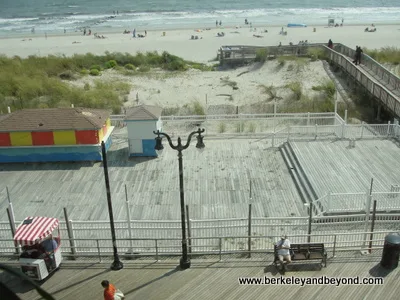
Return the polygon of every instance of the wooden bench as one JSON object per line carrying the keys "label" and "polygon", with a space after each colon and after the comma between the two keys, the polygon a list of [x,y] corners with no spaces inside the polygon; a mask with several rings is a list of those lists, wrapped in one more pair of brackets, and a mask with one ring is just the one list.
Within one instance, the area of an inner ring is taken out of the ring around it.
{"label": "wooden bench", "polygon": [[[326,267],[327,265],[327,253],[323,243],[312,243],[308,244],[291,244],[291,250],[290,248],[292,262],[299,261],[320,260],[320,265]],[[280,263],[278,255],[278,250],[276,245],[274,245],[274,262],[275,266],[279,269],[278,267]]]}

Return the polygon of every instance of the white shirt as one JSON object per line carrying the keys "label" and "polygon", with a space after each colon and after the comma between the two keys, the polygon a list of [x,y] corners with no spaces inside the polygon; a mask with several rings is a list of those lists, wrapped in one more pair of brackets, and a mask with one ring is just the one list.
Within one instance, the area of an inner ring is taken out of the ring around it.
{"label": "white shirt", "polygon": [[[279,247],[281,246],[290,248],[290,241],[287,239],[283,240],[282,240],[277,243],[278,248]],[[278,249],[278,255],[284,255],[282,256],[289,255],[290,255],[290,253],[289,249]]]}

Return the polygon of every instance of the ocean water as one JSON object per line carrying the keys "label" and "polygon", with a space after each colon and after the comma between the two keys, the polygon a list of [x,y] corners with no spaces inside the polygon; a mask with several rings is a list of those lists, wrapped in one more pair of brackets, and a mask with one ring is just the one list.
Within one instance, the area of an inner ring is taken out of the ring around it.
{"label": "ocean water", "polygon": [[210,28],[215,27],[215,20],[221,21],[223,26],[244,25],[245,18],[255,26],[284,26],[290,23],[301,23],[309,25],[327,25],[329,16],[335,18],[335,22],[340,23],[344,18],[344,25],[395,24],[400,24],[400,0],[262,0],[134,0],[12,0],[0,0],[0,36],[27,34],[34,28],[36,33],[63,34],[64,30],[68,33],[81,31],[85,27],[100,32],[131,30],[135,27],[139,30],[190,28]]}

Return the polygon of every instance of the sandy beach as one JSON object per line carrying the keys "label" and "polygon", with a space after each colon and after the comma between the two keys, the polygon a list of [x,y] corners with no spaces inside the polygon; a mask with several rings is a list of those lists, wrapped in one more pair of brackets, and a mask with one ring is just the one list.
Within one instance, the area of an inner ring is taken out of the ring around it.
{"label": "sandy beach", "polygon": [[[206,63],[215,58],[220,45],[272,45],[296,43],[305,39],[310,43],[327,43],[329,39],[354,48],[358,45],[369,48],[376,49],[389,46],[400,47],[400,25],[390,25],[382,26],[376,25],[377,32],[364,32],[365,26],[323,27],[315,27],[297,28],[283,28],[289,33],[285,36],[279,34],[281,27],[263,27],[250,31],[250,28],[214,28],[207,30],[180,30],[166,31],[164,36],[163,31],[147,31],[146,38],[133,38],[131,34],[115,33],[99,33],[107,38],[100,39],[90,36],[71,34],[57,36],[30,34],[24,37],[2,39],[0,45],[0,53],[10,56],[17,55],[23,57],[31,55],[45,56],[50,54],[71,56],[75,53],[81,54],[89,52],[100,55],[107,51],[134,54],[139,51],[167,51],[188,60]],[[86,76],[72,83],[82,86],[86,83],[92,84],[94,80],[116,80],[129,82],[132,88],[124,103],[124,107],[130,107],[140,104],[158,105],[164,108],[174,108],[197,102],[203,107],[205,113],[220,114],[231,113],[238,108],[243,113],[271,112],[273,100],[283,100],[290,98],[290,90],[286,86],[293,82],[300,82],[304,93],[311,100],[318,96],[311,88],[321,84],[330,80],[321,61],[309,62],[301,66],[289,62],[283,67],[278,67],[278,62],[274,60],[260,65],[247,66],[232,70],[213,72],[203,72],[196,70],[169,74],[163,71],[153,71],[148,74],[128,77],[112,70],[104,71],[100,77]],[[264,87],[273,86],[277,96],[273,99],[265,91]],[[225,32],[225,37],[217,37],[217,32]],[[232,89],[231,83],[235,83],[238,89]],[[144,31],[138,30],[136,34],[144,34]],[[191,35],[199,37],[192,41]],[[179,113],[191,114],[189,111]],[[240,73],[247,73],[239,77]]]}
{"label": "sandy beach", "polygon": [[[132,34],[96,32],[107,37],[103,39],[96,39],[93,35],[89,36],[84,36],[80,33],[53,36],[48,34],[46,39],[44,33],[28,34],[23,37],[0,39],[0,54],[25,57],[32,55],[45,56],[51,54],[62,54],[69,56],[75,53],[81,54],[89,52],[95,54],[102,54],[106,51],[113,52],[127,52],[131,53],[151,51],[166,51],[186,59],[201,62],[207,62],[216,57],[218,48],[222,45],[264,45],[269,46],[292,43],[296,44],[302,40],[306,40],[310,43],[327,43],[330,38],[334,42],[339,42],[353,48],[357,45],[364,47],[376,49],[387,46],[393,46],[400,47],[400,25],[376,25],[377,32],[364,32],[365,26],[327,27],[326,26],[298,28],[283,28],[289,33],[285,36],[279,34],[281,27],[260,27],[252,30],[248,27],[211,28],[207,31],[205,28],[181,30],[175,30],[165,31],[165,37],[162,31],[147,31],[147,38],[132,38]],[[217,37],[217,32],[225,32],[225,37]],[[137,34],[144,34],[144,29],[137,29]],[[196,40],[191,40],[192,35],[200,37]],[[263,36],[258,38],[253,35]],[[312,32],[315,27],[316,31]]]}

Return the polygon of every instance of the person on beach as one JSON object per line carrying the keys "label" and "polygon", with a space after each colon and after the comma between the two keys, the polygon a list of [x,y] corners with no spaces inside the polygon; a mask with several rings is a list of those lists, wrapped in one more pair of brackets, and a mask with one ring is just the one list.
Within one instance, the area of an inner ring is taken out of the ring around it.
{"label": "person on beach", "polygon": [[125,298],[123,293],[107,280],[103,280],[101,283],[101,284],[104,289],[104,300],[124,300]]}
{"label": "person on beach", "polygon": [[332,49],[333,49],[333,43],[331,39],[329,39],[328,43],[328,47]]}
{"label": "person on beach", "polygon": [[219,23],[219,26],[222,26],[222,21],[220,19]]}
{"label": "person on beach", "polygon": [[132,37],[135,38],[136,36],[136,29],[134,28],[132,33]]}
{"label": "person on beach", "polygon": [[84,28],[83,33],[83,35],[86,35],[86,28]]}

